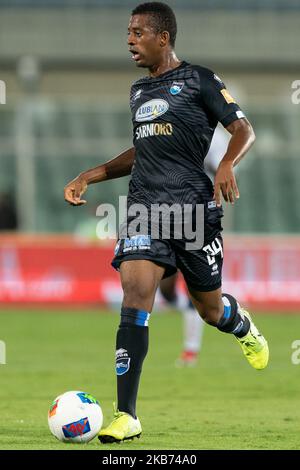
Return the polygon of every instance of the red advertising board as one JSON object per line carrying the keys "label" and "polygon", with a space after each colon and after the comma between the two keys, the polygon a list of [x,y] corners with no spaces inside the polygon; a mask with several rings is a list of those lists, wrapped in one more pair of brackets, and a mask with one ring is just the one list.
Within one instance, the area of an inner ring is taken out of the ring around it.
{"label": "red advertising board", "polygon": [[[15,304],[23,305],[44,303],[49,304],[86,304],[107,304],[121,300],[122,294],[118,274],[111,266],[114,244],[101,245],[94,242],[82,244],[69,237],[22,237],[2,236],[0,240],[0,305]],[[288,237],[262,237],[226,236],[225,241],[223,276],[223,290],[236,296],[239,301],[257,308],[265,309],[300,310],[300,238]],[[180,288],[184,288],[181,281]]]}

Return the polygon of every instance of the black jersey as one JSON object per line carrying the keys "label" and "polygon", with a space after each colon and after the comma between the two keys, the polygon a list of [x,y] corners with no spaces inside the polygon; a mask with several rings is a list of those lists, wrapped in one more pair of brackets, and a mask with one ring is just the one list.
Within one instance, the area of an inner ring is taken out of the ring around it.
{"label": "black jersey", "polygon": [[156,77],[145,77],[134,82],[131,89],[130,99],[133,127],[133,141],[136,153],[129,189],[129,204],[137,202],[147,205],[161,203],[194,204],[212,200],[213,190],[212,183],[204,171],[203,163],[210,146],[214,131],[219,120],[225,127],[235,120],[244,117],[239,107],[230,95],[221,79],[210,70],[206,68],[183,62],[179,66]]}

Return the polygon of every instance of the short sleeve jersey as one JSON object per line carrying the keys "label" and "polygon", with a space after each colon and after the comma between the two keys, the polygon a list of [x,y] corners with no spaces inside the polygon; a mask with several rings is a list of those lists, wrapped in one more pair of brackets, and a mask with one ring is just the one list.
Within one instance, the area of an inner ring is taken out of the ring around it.
{"label": "short sleeve jersey", "polygon": [[221,122],[225,128],[234,121],[245,116],[227,90],[221,79],[209,69],[183,62],[176,68],[166,72],[157,77],[148,77],[140,79],[133,83],[130,96],[130,103],[133,127],[133,142],[136,154],[129,187],[128,203],[142,203],[148,206],[155,203],[180,204],[196,204],[211,200],[213,195],[213,187],[211,181],[205,172],[203,163],[209,149],[216,125]]}

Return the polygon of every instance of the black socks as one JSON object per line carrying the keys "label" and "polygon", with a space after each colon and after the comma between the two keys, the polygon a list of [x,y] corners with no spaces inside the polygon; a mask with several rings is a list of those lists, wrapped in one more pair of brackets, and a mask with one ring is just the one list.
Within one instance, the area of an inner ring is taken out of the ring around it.
{"label": "black socks", "polygon": [[118,409],[128,413],[136,419],[136,402],[140,376],[142,369],[142,365],[148,350],[148,322],[150,314],[147,312],[133,308],[122,307],[121,312],[121,322],[117,333],[116,348],[116,367],[117,379],[118,401]]}
{"label": "black socks", "polygon": [[[117,381],[118,403],[118,409],[128,413],[136,419],[136,402],[142,365],[148,351],[148,322],[150,315],[148,312],[134,308],[122,307],[121,312],[121,320],[117,334],[116,347],[116,365]],[[234,297],[228,294],[223,294],[224,312],[217,326],[220,331],[233,334],[238,337],[244,337],[249,331],[250,327],[250,323],[248,318],[239,313],[237,302]]]}
{"label": "black socks", "polygon": [[224,305],[224,311],[223,315],[218,324],[217,327],[221,332],[231,333],[240,338],[244,336],[248,333],[250,328],[250,324],[249,320],[246,316],[242,316],[239,312],[237,302],[235,298],[229,294],[222,294],[222,297]]}

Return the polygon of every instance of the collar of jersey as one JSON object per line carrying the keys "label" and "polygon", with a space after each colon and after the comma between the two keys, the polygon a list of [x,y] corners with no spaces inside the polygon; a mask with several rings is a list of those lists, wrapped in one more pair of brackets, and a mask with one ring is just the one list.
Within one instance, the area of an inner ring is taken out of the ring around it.
{"label": "collar of jersey", "polygon": [[182,61],[178,66],[159,75],[155,77],[144,77],[139,80],[153,81],[160,80],[163,78],[164,78],[170,74],[174,73],[175,72],[188,65],[189,65],[186,61]]}

